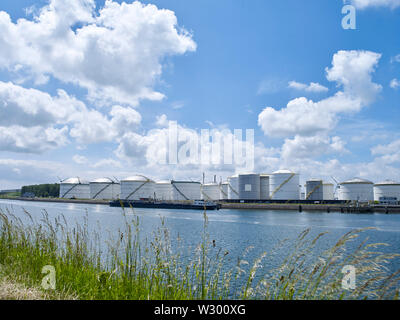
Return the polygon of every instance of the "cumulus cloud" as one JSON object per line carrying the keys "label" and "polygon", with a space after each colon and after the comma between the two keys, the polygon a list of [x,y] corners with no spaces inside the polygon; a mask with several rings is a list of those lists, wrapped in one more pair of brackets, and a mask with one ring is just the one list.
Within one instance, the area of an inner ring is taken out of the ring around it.
{"label": "cumulus cloud", "polygon": [[379,60],[382,55],[369,51],[339,51],[334,55],[331,68],[326,70],[328,80],[336,82],[338,86],[342,89],[332,96],[317,102],[302,97],[290,101],[286,107],[279,110],[271,107],[267,107],[259,114],[258,123],[265,134],[269,136],[282,137],[288,137],[297,135],[304,136],[309,136],[314,135],[320,132],[327,132],[335,127],[338,121],[338,117],[340,113],[358,112],[365,106],[373,102],[378,94],[381,90],[381,86],[372,82],[372,75]]}
{"label": "cumulus cloud", "polygon": [[294,81],[290,81],[289,84],[289,88],[295,89],[301,91],[311,92],[315,93],[326,92],[328,91],[328,88],[318,83],[311,82],[309,85],[302,83]]}
{"label": "cumulus cloud", "polygon": [[356,7],[358,9],[362,9],[378,7],[387,7],[393,9],[394,9],[400,6],[400,0],[344,0],[344,3],[350,3]]}
{"label": "cumulus cloud", "polygon": [[89,98],[100,103],[116,102],[136,105],[141,99],[158,100],[163,99],[163,94],[152,89],[162,73],[162,63],[164,58],[173,55],[179,55],[196,50],[196,45],[189,33],[178,26],[176,17],[173,11],[158,8],[154,5],[145,5],[137,1],[130,4],[107,0],[102,8],[96,13],[94,0],[74,0],[66,2],[62,0],[50,0],[49,4],[40,9],[32,20],[19,19],[15,24],[6,12],[0,11],[0,68],[13,70],[25,77],[29,75],[39,84],[45,83],[51,76],[64,82],[76,84],[88,91]]}
{"label": "cumulus cloud", "polygon": [[135,110],[130,107],[124,107],[117,105],[113,106],[107,115],[97,110],[88,108],[86,104],[69,95],[64,90],[58,90],[56,96],[52,96],[47,93],[34,89],[27,89],[17,85],[0,81],[0,133],[0,150],[6,151],[32,153],[40,153],[66,145],[70,137],[75,139],[78,143],[84,145],[92,143],[107,142],[116,140],[127,131],[136,130],[141,122],[141,115]]}
{"label": "cumulus cloud", "polygon": [[390,86],[392,89],[396,89],[400,87],[400,82],[399,80],[395,78],[396,79],[391,80],[390,85]]}

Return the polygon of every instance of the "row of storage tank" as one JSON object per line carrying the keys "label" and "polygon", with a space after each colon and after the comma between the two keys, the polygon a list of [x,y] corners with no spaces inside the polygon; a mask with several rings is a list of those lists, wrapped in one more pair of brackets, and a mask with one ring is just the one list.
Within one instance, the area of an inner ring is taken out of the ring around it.
{"label": "row of storage tank", "polygon": [[[228,178],[226,182],[203,184],[191,181],[160,181],[156,182],[144,176],[138,175],[116,182],[108,178],[98,179],[88,182],[75,177],[62,181],[60,187],[60,198],[92,199],[114,199],[135,200],[151,198],[161,200],[253,200],[335,200],[335,185],[316,179],[307,181],[305,193],[301,194],[301,188],[298,174],[287,170],[281,170],[270,174],[240,174]],[[339,183],[337,200],[379,201],[385,198],[400,200],[400,184],[393,181],[387,181],[375,184],[367,180],[357,178]]]}

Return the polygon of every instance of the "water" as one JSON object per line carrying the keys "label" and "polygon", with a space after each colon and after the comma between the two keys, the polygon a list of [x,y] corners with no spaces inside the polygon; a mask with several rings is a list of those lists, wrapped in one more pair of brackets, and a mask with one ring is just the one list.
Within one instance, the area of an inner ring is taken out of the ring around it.
{"label": "water", "polygon": [[[330,232],[322,240],[316,248],[315,254],[333,245],[342,235],[351,230],[372,227],[377,229],[365,231],[359,241],[369,237],[369,243],[386,243],[391,246],[379,249],[391,253],[400,253],[399,247],[400,241],[400,215],[392,214],[348,214],[317,212],[308,212],[253,210],[222,210],[207,212],[210,240],[215,240],[216,250],[220,249],[224,252],[230,252],[227,256],[231,267],[235,265],[238,259],[250,245],[254,247],[246,258],[250,263],[264,252],[271,253],[276,245],[285,238],[294,239],[305,229],[310,228],[313,235],[326,231]],[[24,217],[23,209],[29,211],[32,216],[39,219],[45,209],[51,219],[63,214],[70,226],[76,223],[82,223],[87,216],[89,228],[100,232],[106,238],[118,234],[118,228],[123,229],[124,223],[121,213],[122,209],[99,205],[16,201],[8,200],[0,200],[0,210],[8,209],[17,216]],[[133,213],[128,209],[127,216],[139,216],[141,235],[149,237],[161,224],[161,218],[165,218],[165,224],[170,231],[171,239],[176,239],[179,235],[185,248],[192,250],[200,243],[204,220],[203,211],[179,210],[135,209]],[[275,256],[264,260],[263,267],[267,270],[279,266],[284,256],[289,253],[289,248],[284,248]],[[400,268],[399,260],[388,265],[392,272]]]}

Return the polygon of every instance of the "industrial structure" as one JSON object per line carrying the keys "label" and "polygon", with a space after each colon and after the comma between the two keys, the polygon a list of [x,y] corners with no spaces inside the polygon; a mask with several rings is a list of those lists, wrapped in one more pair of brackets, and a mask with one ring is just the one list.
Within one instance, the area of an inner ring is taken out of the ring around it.
{"label": "industrial structure", "polygon": [[374,201],[373,182],[368,180],[359,178],[355,178],[339,183],[339,200],[356,201]]}
{"label": "industrial structure", "polygon": [[121,190],[119,182],[116,182],[109,178],[101,178],[90,181],[89,186],[90,184],[90,199],[112,200],[121,198],[120,197],[120,192]]}
{"label": "industrial structure", "polygon": [[374,191],[374,199],[375,201],[384,202],[395,202],[400,201],[400,183],[395,181],[389,180],[388,180],[375,184],[373,189]]}
{"label": "industrial structure", "polygon": [[66,179],[60,182],[60,198],[73,199],[90,199],[91,197],[90,190],[90,186],[88,181],[82,180],[78,177],[76,177],[72,178]]}
{"label": "industrial structure", "polygon": [[240,174],[239,177],[239,199],[244,200],[259,200],[260,198],[260,175],[258,174],[250,173],[248,174]]}
{"label": "industrial structure", "polygon": [[400,182],[389,180],[374,184],[370,181],[360,178],[355,178],[339,183],[332,177],[336,184],[327,182],[322,179],[309,179],[304,186],[299,186],[300,174],[287,170],[278,170],[271,174],[243,173],[228,177],[226,181],[216,182],[216,175],[213,183],[202,183],[194,181],[184,181],[164,180],[156,182],[142,175],[137,175],[126,178],[118,182],[108,178],[96,179],[88,182],[77,177],[64,180],[60,182],[60,197],[70,199],[123,200],[138,200],[151,199],[165,201],[193,201],[197,200],[216,201],[250,202],[261,201],[301,201],[354,201],[369,202],[374,201],[387,205],[400,203]]}
{"label": "industrial structure", "polygon": [[288,170],[280,170],[273,173],[270,177],[270,199],[277,200],[300,200],[300,183],[299,174],[292,172]]}
{"label": "industrial structure", "polygon": [[204,200],[220,200],[220,187],[218,183],[210,183],[206,184],[203,184],[201,187],[201,199]]}
{"label": "industrial structure", "polygon": [[128,200],[134,200],[147,199],[154,198],[155,186],[155,182],[148,178],[144,176],[140,175],[129,177],[121,180],[121,199]]}

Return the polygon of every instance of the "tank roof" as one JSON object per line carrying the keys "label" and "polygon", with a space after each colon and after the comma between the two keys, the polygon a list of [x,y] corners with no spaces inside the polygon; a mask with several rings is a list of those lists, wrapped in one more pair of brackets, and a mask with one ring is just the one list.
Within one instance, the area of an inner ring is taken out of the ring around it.
{"label": "tank roof", "polygon": [[375,186],[400,186],[400,182],[398,182],[391,180],[386,180],[375,184]]}
{"label": "tank roof", "polygon": [[99,179],[95,179],[89,182],[92,183],[105,183],[110,184],[115,183],[117,182],[115,182],[109,178],[97,178]]}
{"label": "tank roof", "polygon": [[359,178],[354,178],[340,183],[341,185],[344,184],[372,184],[374,183],[370,181],[365,179]]}
{"label": "tank roof", "polygon": [[85,180],[83,180],[78,177],[73,177],[62,181],[61,184],[89,184],[89,182]]}
{"label": "tank roof", "polygon": [[159,181],[155,182],[158,184],[171,184],[171,180],[161,180]]}
{"label": "tank roof", "polygon": [[122,181],[127,182],[137,182],[135,181],[143,182],[151,180],[145,177],[140,175],[138,175],[134,176],[128,177],[122,180]]}

